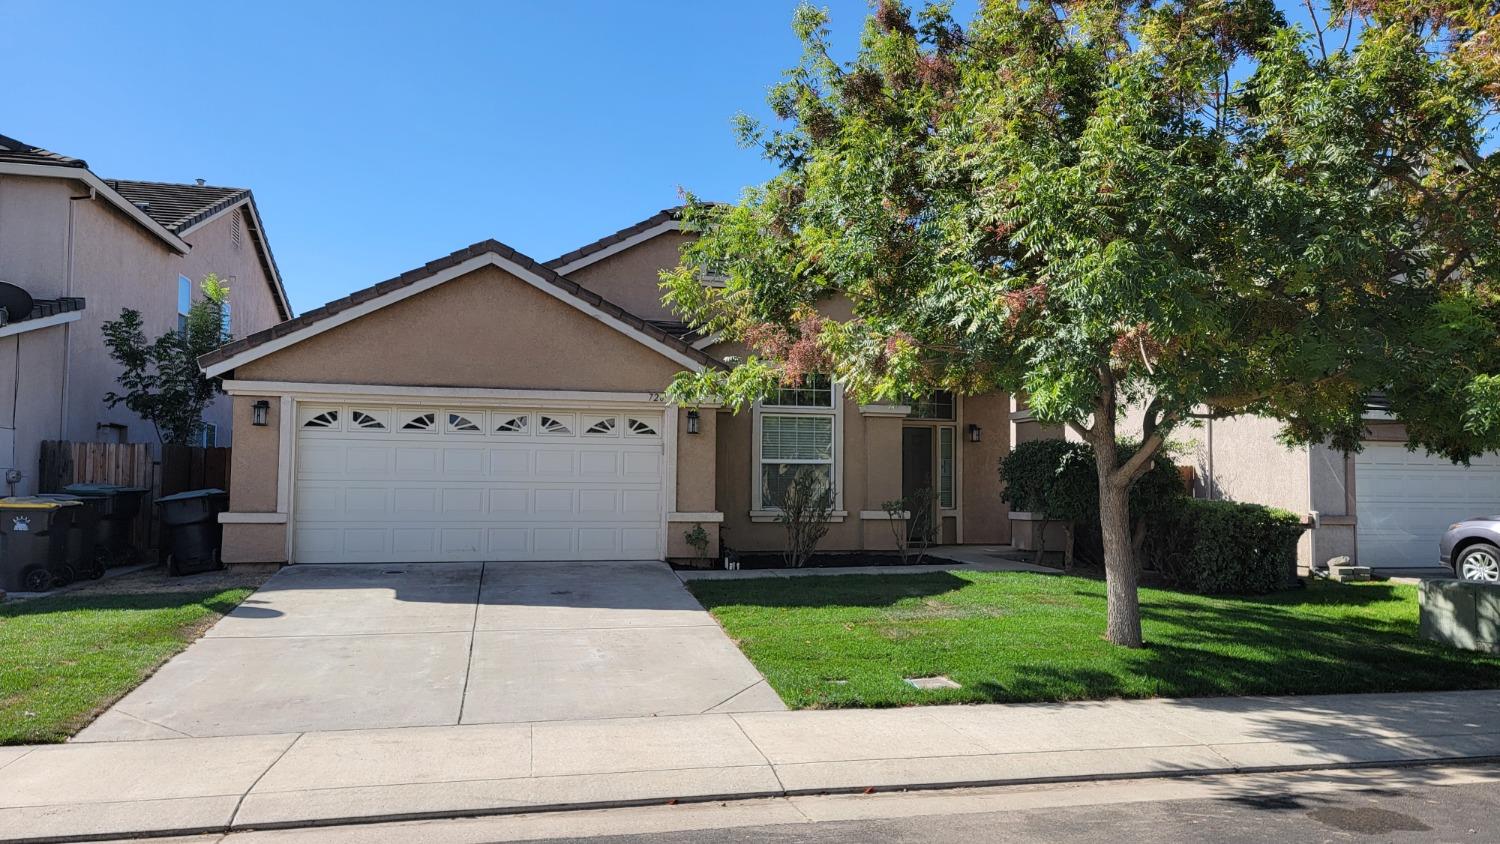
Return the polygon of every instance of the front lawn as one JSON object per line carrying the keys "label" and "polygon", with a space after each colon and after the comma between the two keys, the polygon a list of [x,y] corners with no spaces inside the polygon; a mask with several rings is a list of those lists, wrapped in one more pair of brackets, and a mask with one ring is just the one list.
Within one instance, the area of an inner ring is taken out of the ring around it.
{"label": "front lawn", "polygon": [[0,604],[0,745],[64,741],[194,639],[223,614],[229,612],[254,590],[250,588],[232,588],[215,591],[122,593],[85,592]]}
{"label": "front lawn", "polygon": [[[689,588],[723,625],[789,706],[796,708],[876,707],[931,703],[1049,701],[1124,697],[1342,693],[1500,688],[1500,658],[1449,649],[1417,639],[1417,588],[1410,585],[1313,583],[1307,588],[1256,598],[1207,597],[1157,589],[1141,590],[1146,649],[1132,651],[1104,643],[1105,595],[1102,581],[1065,576],[959,571],[924,575],[840,576],[692,582]],[[944,675],[962,685],[961,689],[919,691],[902,678]]]}

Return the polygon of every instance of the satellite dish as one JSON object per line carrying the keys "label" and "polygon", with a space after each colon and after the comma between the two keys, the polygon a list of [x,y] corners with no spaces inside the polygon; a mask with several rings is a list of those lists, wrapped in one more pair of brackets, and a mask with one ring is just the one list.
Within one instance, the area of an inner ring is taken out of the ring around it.
{"label": "satellite dish", "polygon": [[4,282],[0,282],[0,325],[22,320],[30,317],[34,304],[33,299],[27,291],[18,286]]}

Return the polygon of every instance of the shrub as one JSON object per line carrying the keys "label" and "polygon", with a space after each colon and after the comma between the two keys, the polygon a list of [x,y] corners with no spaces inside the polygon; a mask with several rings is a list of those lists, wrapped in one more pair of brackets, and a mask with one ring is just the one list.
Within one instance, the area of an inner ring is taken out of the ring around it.
{"label": "shrub", "polygon": [[777,518],[786,531],[787,540],[783,555],[787,568],[800,568],[810,559],[818,544],[828,531],[834,500],[834,491],[825,476],[813,470],[803,469],[795,474],[779,497],[780,511]]}
{"label": "shrub", "polygon": [[1304,528],[1296,515],[1286,511],[1253,504],[1183,498],[1153,517],[1144,557],[1173,587],[1204,594],[1232,593],[1259,594],[1285,589],[1294,583],[1298,540]]}
{"label": "shrub", "polygon": [[[1053,439],[1024,442],[1000,460],[1000,473],[1003,484],[1002,500],[1009,502],[1014,510],[1030,512],[1063,524],[1068,536],[1068,548],[1064,549],[1068,567],[1075,552],[1087,560],[1102,562],[1102,542],[1099,535],[1099,503],[1097,470],[1093,450],[1086,444]],[[1153,459],[1152,465],[1131,487],[1130,510],[1138,548],[1145,539],[1147,525],[1154,521],[1155,515],[1188,495],[1169,456],[1159,452]],[[1128,460],[1137,447],[1133,444],[1120,443],[1121,461]]]}

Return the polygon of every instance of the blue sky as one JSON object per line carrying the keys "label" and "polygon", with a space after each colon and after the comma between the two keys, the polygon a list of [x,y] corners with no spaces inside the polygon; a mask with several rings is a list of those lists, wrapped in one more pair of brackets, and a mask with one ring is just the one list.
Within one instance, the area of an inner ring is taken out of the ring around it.
{"label": "blue sky", "polygon": [[[764,117],[764,93],[800,53],[789,24],[797,0],[508,0],[482,3],[302,2],[212,3],[30,2],[0,0],[0,54],[11,75],[0,89],[0,133],[86,160],[100,176],[252,187],[294,305],[299,312],[491,236],[543,261],[677,204],[680,185],[706,198],[729,199],[772,173],[756,152],[737,148],[729,121],[739,110]],[[817,0],[832,11],[836,43],[851,56],[868,9],[867,0]],[[957,17],[966,21],[975,3],[961,0]],[[1284,2],[1295,20],[1306,14]]]}
{"label": "blue sky", "polygon": [[[0,90],[0,134],[85,159],[100,176],[252,187],[295,307],[299,312],[491,236],[543,261],[676,204],[679,184],[710,198],[734,198],[742,187],[771,175],[755,152],[737,148],[729,122],[736,111],[762,113],[765,91],[799,55],[789,24],[796,0],[611,2],[578,0],[475,3],[39,3],[0,0],[0,54],[14,74]],[[852,49],[867,8],[864,0],[829,0],[839,32]]]}

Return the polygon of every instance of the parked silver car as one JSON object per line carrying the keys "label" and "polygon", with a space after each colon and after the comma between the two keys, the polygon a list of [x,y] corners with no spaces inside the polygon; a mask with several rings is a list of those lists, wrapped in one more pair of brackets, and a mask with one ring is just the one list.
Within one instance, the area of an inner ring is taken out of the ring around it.
{"label": "parked silver car", "polygon": [[1468,519],[1451,525],[1442,538],[1440,544],[1440,562],[1454,570],[1456,576],[1466,580],[1493,582],[1500,582],[1500,515]]}

